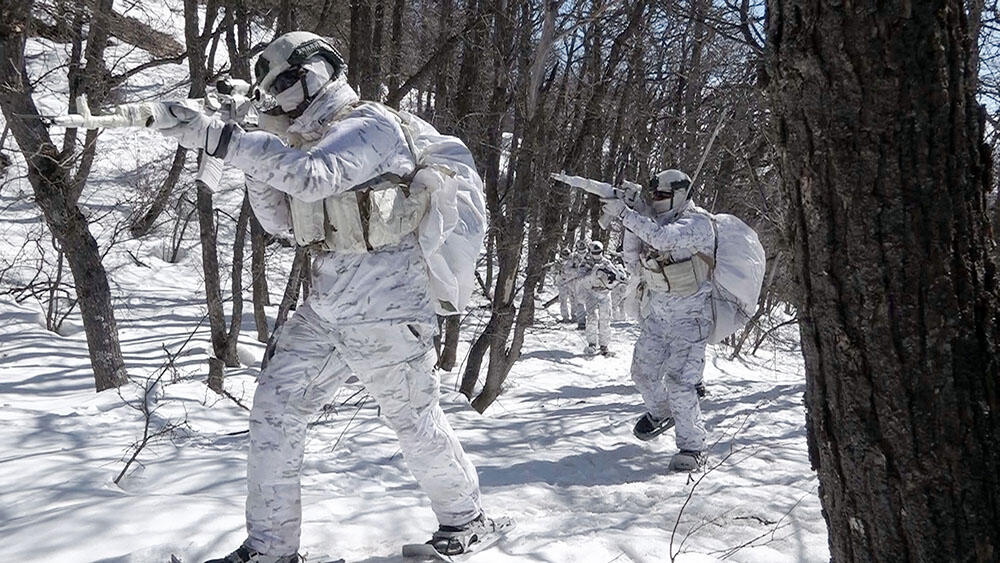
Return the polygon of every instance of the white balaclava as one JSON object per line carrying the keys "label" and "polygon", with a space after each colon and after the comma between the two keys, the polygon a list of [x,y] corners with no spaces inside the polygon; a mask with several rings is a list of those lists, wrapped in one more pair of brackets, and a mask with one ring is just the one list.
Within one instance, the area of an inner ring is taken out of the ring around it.
{"label": "white balaclava", "polygon": [[303,102],[312,99],[333,77],[333,69],[329,63],[319,57],[314,57],[301,65],[304,72],[302,79],[284,90],[273,95],[275,101],[287,115],[297,111],[301,112]]}
{"label": "white balaclava", "polygon": [[657,173],[651,182],[650,204],[657,217],[673,220],[683,211],[692,195],[691,178],[686,174],[676,169],[669,169]]}

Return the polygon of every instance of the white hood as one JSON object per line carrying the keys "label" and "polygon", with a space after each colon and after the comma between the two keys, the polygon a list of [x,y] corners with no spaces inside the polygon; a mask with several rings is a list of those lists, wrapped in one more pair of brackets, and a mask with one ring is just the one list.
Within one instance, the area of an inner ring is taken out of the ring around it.
{"label": "white hood", "polygon": [[359,96],[347,82],[346,77],[342,76],[325,85],[313,101],[299,117],[294,120],[288,130],[288,134],[299,137],[308,142],[315,141],[322,137],[327,127],[336,117],[343,110],[350,107],[359,100]]}

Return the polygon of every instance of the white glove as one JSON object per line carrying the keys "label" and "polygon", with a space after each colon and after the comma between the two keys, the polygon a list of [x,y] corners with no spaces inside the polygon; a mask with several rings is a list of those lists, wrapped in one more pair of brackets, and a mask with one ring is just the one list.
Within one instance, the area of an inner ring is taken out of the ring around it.
{"label": "white glove", "polygon": [[[166,105],[166,113],[177,122],[173,125],[159,130],[165,135],[176,138],[179,145],[191,149],[202,149],[211,156],[224,158],[227,151],[232,132],[233,125],[228,125],[220,119],[214,117],[210,117],[179,104],[175,105]],[[161,126],[165,119],[159,119]]]}
{"label": "white glove", "polygon": [[607,229],[615,220],[621,220],[629,206],[623,200],[616,198],[603,200],[602,214],[598,222],[603,229]]}

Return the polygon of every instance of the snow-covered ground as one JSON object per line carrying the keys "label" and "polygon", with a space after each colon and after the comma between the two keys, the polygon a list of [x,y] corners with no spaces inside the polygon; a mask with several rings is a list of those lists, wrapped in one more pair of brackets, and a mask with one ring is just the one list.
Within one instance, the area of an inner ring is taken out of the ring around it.
{"label": "snow-covered ground", "polygon": [[[706,376],[709,394],[703,405],[712,443],[709,472],[691,477],[665,470],[675,447],[670,433],[648,444],[631,436],[632,420],[641,413],[641,400],[627,377],[636,325],[615,323],[615,358],[584,358],[581,334],[545,316],[528,337],[525,354],[511,374],[505,393],[483,417],[453,390],[458,372],[442,374],[446,411],[479,470],[487,510],[513,516],[520,522],[510,536],[475,561],[639,562],[728,560],[770,562],[827,560],[826,535],[805,445],[802,364],[796,352],[772,346],[743,362],[725,360],[726,349],[712,350]],[[247,413],[233,399],[216,396],[203,384],[209,339],[204,325],[186,342],[205,314],[194,260],[170,265],[149,254],[140,257],[148,267],[125,263],[114,270],[123,348],[136,384],[121,392],[94,393],[83,333],[58,336],[39,326],[37,305],[0,302],[0,561],[37,562],[75,561],[162,562],[173,552],[192,562],[229,551],[243,539],[244,468],[247,449]],[[336,555],[352,562],[396,561],[400,544],[425,540],[435,523],[426,499],[408,474],[393,435],[359,387],[346,386],[311,430],[303,474],[304,508],[303,553]],[[151,393],[153,431],[177,424],[177,430],[146,447],[118,486],[113,483],[143,433],[145,418],[137,408],[144,381],[164,374]],[[226,389],[244,405],[251,401],[255,368],[231,370]],[[249,363],[262,354],[246,317],[242,357]],[[465,336],[470,337],[478,316],[472,314]]]}

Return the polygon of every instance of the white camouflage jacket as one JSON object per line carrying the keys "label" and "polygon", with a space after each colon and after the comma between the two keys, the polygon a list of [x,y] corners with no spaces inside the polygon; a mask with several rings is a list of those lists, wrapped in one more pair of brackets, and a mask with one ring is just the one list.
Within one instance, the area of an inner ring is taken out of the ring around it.
{"label": "white camouflage jacket", "polygon": [[[261,225],[272,234],[286,236],[293,225],[290,197],[306,203],[319,202],[344,193],[345,203],[357,207],[352,189],[387,173],[403,177],[414,171],[413,157],[398,121],[389,111],[376,104],[357,104],[357,94],[341,79],[330,83],[288,130],[287,141],[266,131],[234,131],[225,161],[247,173],[250,202]],[[316,253],[313,266],[313,290],[317,295],[316,312],[335,323],[359,323],[389,321],[432,321],[434,308],[429,306],[427,271],[415,233],[409,233],[396,243],[367,252],[345,243],[344,249]]]}

